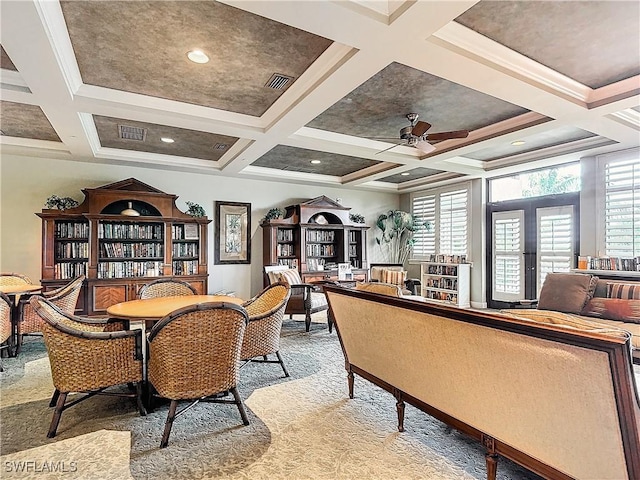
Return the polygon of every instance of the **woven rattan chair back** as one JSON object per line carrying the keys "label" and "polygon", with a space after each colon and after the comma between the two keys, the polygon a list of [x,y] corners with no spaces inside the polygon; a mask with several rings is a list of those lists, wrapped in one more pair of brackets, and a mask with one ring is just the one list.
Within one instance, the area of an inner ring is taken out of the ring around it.
{"label": "woven rattan chair back", "polygon": [[15,285],[32,284],[31,280],[27,276],[17,273],[0,273],[0,286],[11,286]]}
{"label": "woven rattan chair back", "polygon": [[229,390],[237,385],[240,350],[248,316],[244,309],[236,305],[215,302],[185,307],[164,318],[153,327],[149,336],[149,354],[148,377],[160,396],[178,400],[198,398]]}
{"label": "woven rattan chair back", "polygon": [[159,279],[146,284],[139,290],[139,299],[146,299],[173,296],[178,296],[195,295],[196,291],[189,283],[181,281],[169,279]]}
{"label": "woven rattan chair back", "polygon": [[[42,296],[58,307],[64,312],[72,314],[75,310],[82,285],[85,279],[85,275],[80,275],[66,285],[52,292],[45,292]],[[42,319],[35,311],[28,301],[23,301],[20,305],[21,310],[20,319],[18,327],[18,351],[20,350],[22,342],[22,335],[26,335],[41,332],[43,323]]]}
{"label": "woven rattan chair back", "polygon": [[[279,353],[281,328],[286,306],[290,296],[291,290],[290,285],[283,283],[276,283],[267,287],[259,294],[243,305],[249,314],[249,322],[245,333],[241,351],[241,359],[270,363],[280,363],[286,376],[289,376]],[[277,362],[268,360],[267,356],[274,353],[278,358]],[[261,361],[254,358],[255,357],[263,357]]]}
{"label": "woven rattan chair back", "polygon": [[[4,294],[0,292],[0,350],[8,349],[11,348],[10,341],[12,333],[11,316],[11,300]],[[4,371],[2,366],[0,363],[0,371]]]}
{"label": "woven rattan chair back", "polygon": [[31,298],[29,303],[33,310],[42,320],[42,331],[49,358],[52,377],[56,391],[52,400],[56,407],[48,435],[54,437],[63,410],[77,403],[76,400],[65,406],[66,396],[71,392],[93,392],[80,400],[88,398],[95,393],[115,385],[137,383],[137,393],[129,395],[136,398],[140,414],[146,414],[142,405],[142,394],[143,367],[141,351],[141,331],[126,331],[110,332],[100,331],[98,327],[90,327],[81,323],[82,317],[75,317],[67,313],[50,301],[42,297],[35,296]]}
{"label": "woven rattan chair back", "polygon": [[[248,426],[249,422],[243,403],[236,386],[238,382],[240,350],[248,318],[246,310],[238,305],[213,302],[183,308],[160,320],[152,329],[148,339],[149,350],[148,379],[160,396],[171,399],[160,447],[166,447],[175,417],[200,401],[220,403],[232,403],[237,406],[244,424]],[[191,404],[176,414],[179,400],[192,400]],[[224,392],[231,392],[235,400],[226,400],[215,396]]]}

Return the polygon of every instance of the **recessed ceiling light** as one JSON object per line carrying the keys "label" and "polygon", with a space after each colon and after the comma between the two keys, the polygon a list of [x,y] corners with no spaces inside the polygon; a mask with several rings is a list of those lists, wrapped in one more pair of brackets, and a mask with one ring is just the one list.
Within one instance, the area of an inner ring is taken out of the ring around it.
{"label": "recessed ceiling light", "polygon": [[174,139],[166,137],[162,137],[161,140],[162,142],[169,143],[174,143]]}
{"label": "recessed ceiling light", "polygon": [[202,64],[209,62],[209,58],[205,53],[200,50],[192,50],[187,53],[187,56],[192,62]]}
{"label": "recessed ceiling light", "polygon": [[403,172],[399,175],[404,176],[408,176],[411,174],[408,172]]}
{"label": "recessed ceiling light", "polygon": [[514,141],[510,144],[513,146],[520,146],[525,144],[526,142],[522,140],[516,140],[518,141]]}
{"label": "recessed ceiling light", "polygon": [[314,164],[319,164],[322,162],[319,160],[311,160],[311,162],[309,163]]}

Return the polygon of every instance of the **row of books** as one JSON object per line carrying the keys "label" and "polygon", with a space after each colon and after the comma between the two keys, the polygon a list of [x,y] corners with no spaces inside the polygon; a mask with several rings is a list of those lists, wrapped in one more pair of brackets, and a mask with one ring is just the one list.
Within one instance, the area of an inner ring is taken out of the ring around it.
{"label": "row of books", "polygon": [[425,280],[425,287],[436,288],[440,289],[453,290],[457,290],[458,286],[458,281],[454,278],[440,278],[437,277],[433,278],[429,278]]}
{"label": "row of books", "polygon": [[293,230],[291,229],[278,229],[277,232],[277,241],[280,242],[292,242],[293,240]]}
{"label": "row of books", "polygon": [[629,271],[640,271],[640,256],[631,258],[611,257],[602,257],[580,256],[578,258],[578,269],[588,270],[606,270]]}
{"label": "row of books", "polygon": [[86,275],[87,271],[87,262],[67,262],[65,263],[59,263],[55,264],[54,269],[54,279],[72,279],[82,274]]}
{"label": "row of books", "polygon": [[198,256],[199,249],[197,244],[193,243],[182,243],[178,244],[174,244],[172,248],[172,252],[174,257],[191,257]]}
{"label": "row of books", "polygon": [[196,240],[199,238],[198,231],[198,224],[186,224],[182,225],[172,225],[172,238],[175,240]]}
{"label": "row of books", "polygon": [[173,261],[173,271],[174,275],[194,275],[198,274],[198,260],[191,260],[189,261]]}
{"label": "row of books", "polygon": [[350,243],[354,243],[358,242],[358,232],[354,231],[350,231],[349,234],[349,241]]}
{"label": "row of books", "polygon": [[60,259],[65,258],[69,259],[78,258],[88,258],[89,254],[89,246],[87,242],[60,242],[55,244],[55,256]]}
{"label": "row of books", "polygon": [[458,272],[457,271],[457,266],[435,265],[429,265],[427,268],[427,274],[442,275],[457,276]]}
{"label": "row of books", "polygon": [[430,254],[429,259],[430,262],[445,263],[456,263],[454,264],[466,263],[466,255],[456,255],[434,254]]}
{"label": "row of books", "polygon": [[291,256],[295,255],[294,251],[294,245],[292,244],[278,244],[276,249],[277,251],[277,256]]}
{"label": "row of books", "polygon": [[331,230],[307,230],[307,242],[333,242],[335,238],[335,231]]}
{"label": "row of books", "polygon": [[89,222],[64,222],[57,221],[55,224],[55,238],[88,238],[89,234]]}
{"label": "row of books", "polygon": [[320,257],[318,256],[328,257],[335,256],[335,246],[332,244],[307,244],[306,251],[306,255],[312,257]]}
{"label": "row of books", "polygon": [[295,259],[279,259],[278,262],[279,265],[285,265],[289,267],[290,268],[298,268],[298,259],[293,258]]}
{"label": "row of books", "polygon": [[125,261],[123,262],[99,262],[98,265],[97,275],[99,279],[121,278],[134,277],[154,277],[161,276],[163,272],[162,268],[163,262],[159,261]]}
{"label": "row of books", "polygon": [[425,298],[430,299],[444,301],[453,303],[457,303],[458,299],[457,294],[437,291],[426,291],[424,295]]}
{"label": "row of books", "polygon": [[164,224],[136,224],[106,223],[100,223],[98,226],[98,238],[103,239],[152,239],[163,240]]}
{"label": "row of books", "polygon": [[112,243],[106,242],[100,244],[100,255],[104,258],[142,258],[146,257],[151,258],[164,257],[163,245],[159,243],[124,243],[116,242]]}

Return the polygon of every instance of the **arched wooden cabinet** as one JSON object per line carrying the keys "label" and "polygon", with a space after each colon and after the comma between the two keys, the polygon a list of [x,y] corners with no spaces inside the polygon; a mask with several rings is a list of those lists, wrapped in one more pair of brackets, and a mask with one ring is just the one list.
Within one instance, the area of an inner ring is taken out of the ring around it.
{"label": "arched wooden cabinet", "polygon": [[[308,282],[330,279],[338,280],[337,263],[349,263],[352,269],[353,279],[366,280],[368,275],[366,231],[369,227],[363,224],[353,223],[349,218],[350,207],[345,207],[325,196],[321,196],[302,203],[286,207],[283,218],[266,220],[261,223],[263,230],[263,265],[288,265],[299,270],[303,281]],[[269,281],[265,277],[265,285]]]}
{"label": "arched wooden cabinet", "polygon": [[77,305],[77,312],[89,315],[104,314],[109,306],[120,302],[135,299],[141,286],[158,277],[173,277],[190,283],[198,293],[207,293],[207,226],[210,221],[205,217],[193,217],[179,210],[175,204],[177,196],[165,193],[135,179],[132,178],[100,187],[82,189],[86,199],[77,207],[63,211],[43,209],[38,215],[42,220],[42,283],[46,290],[59,287],[78,275],[85,274],[87,278]]}

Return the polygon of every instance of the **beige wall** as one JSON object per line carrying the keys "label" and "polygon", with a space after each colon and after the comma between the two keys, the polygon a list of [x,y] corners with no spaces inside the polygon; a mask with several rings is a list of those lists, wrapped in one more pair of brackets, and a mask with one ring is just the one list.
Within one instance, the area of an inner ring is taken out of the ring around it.
{"label": "beige wall", "polygon": [[[380,213],[399,206],[399,195],[374,192],[223,177],[215,175],[156,170],[150,168],[66,161],[42,158],[2,155],[0,163],[0,270],[21,272],[35,280],[40,279],[41,257],[41,223],[35,212],[41,211],[47,198],[52,195],[69,196],[80,202],[84,199],[81,188],[92,188],[132,177],[168,193],[178,195],[177,206],[186,211],[186,200],[203,205],[209,219],[213,219],[215,200],[249,202],[252,206],[251,229],[251,265],[213,265],[213,221],[209,226],[209,292],[222,289],[235,291],[237,295],[247,299],[262,289],[262,233],[259,223],[269,209],[293,204],[323,195],[333,199],[341,198],[342,205],[352,208],[351,212],[363,214],[370,227]],[[372,228],[368,236],[370,261],[379,261]]]}

